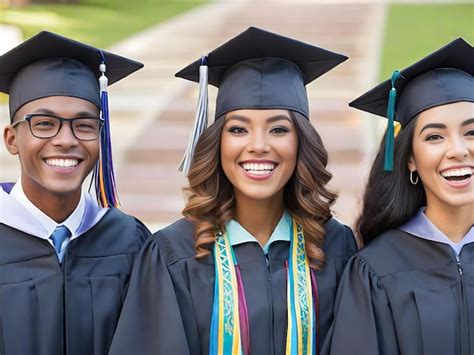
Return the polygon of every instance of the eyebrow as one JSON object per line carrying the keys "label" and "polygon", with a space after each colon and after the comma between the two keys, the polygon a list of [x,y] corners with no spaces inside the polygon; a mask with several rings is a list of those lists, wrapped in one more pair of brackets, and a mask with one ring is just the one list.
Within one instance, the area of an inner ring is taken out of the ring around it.
{"label": "eyebrow", "polygon": [[[72,116],[77,117],[97,117],[100,115],[91,112],[89,111],[79,111],[81,112],[77,112]],[[58,115],[56,112],[46,108],[40,108],[34,111],[35,115],[37,113],[41,114],[42,113],[51,115],[55,116],[59,116]]]}
{"label": "eyebrow", "polygon": [[474,118],[470,118],[466,120],[460,125],[463,126],[464,126],[474,123]]}
{"label": "eyebrow", "polygon": [[445,129],[448,127],[444,124],[436,123],[431,123],[426,125],[420,130],[419,135],[421,135],[423,131],[430,128]]}
{"label": "eyebrow", "polygon": [[[419,134],[420,135],[425,130],[430,128],[445,129],[447,128],[447,126],[443,124],[437,123],[432,123],[425,125],[421,130]],[[474,123],[474,118],[469,118],[462,123],[461,126],[465,126]]]}
{"label": "eyebrow", "polygon": [[[281,114],[281,115],[272,116],[266,119],[267,124],[268,123],[272,123],[277,121],[284,120],[291,122],[292,122],[290,117]],[[236,120],[241,121],[246,123],[250,123],[250,119],[248,117],[240,115],[233,115],[227,118],[227,122],[232,120]]]}

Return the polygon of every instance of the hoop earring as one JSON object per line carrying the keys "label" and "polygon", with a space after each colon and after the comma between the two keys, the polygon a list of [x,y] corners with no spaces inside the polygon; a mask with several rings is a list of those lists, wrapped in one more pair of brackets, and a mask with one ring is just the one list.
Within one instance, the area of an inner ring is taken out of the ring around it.
{"label": "hoop earring", "polygon": [[410,171],[409,178],[411,184],[413,185],[417,185],[417,184],[419,180],[419,176],[420,175],[416,174],[416,179],[413,178],[414,173],[416,173],[416,171]]}

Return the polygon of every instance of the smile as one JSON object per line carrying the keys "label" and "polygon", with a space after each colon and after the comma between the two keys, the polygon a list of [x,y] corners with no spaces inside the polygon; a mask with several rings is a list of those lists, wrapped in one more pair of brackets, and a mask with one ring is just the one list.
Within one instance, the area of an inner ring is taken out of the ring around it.
{"label": "smile", "polygon": [[450,181],[460,181],[471,178],[473,172],[471,167],[460,167],[462,168],[457,168],[449,169],[442,171],[441,174],[444,178]]}
{"label": "smile", "polygon": [[270,173],[275,169],[276,165],[275,163],[243,163],[241,164],[244,170],[249,173],[255,175],[266,175]]}
{"label": "smile", "polygon": [[459,189],[459,188],[463,189],[468,187],[471,183],[473,172],[473,168],[468,166],[464,167],[460,167],[448,169],[440,172],[440,174],[451,187]]}
{"label": "smile", "polygon": [[65,169],[72,168],[76,167],[79,163],[79,159],[64,159],[52,158],[50,159],[45,159],[46,164],[52,167],[64,168]]}

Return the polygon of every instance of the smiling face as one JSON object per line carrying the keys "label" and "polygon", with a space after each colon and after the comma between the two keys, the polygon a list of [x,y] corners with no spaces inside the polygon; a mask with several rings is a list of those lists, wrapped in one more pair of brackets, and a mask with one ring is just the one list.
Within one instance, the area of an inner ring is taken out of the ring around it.
{"label": "smiling face", "polygon": [[283,202],[283,195],[284,187],[292,175],[296,166],[298,151],[298,135],[288,111],[284,110],[254,110],[246,109],[233,111],[226,114],[221,137],[221,150],[220,155],[223,171],[233,186],[235,195],[237,200],[242,197],[253,200],[276,199]]}
{"label": "smiling face", "polygon": [[[23,122],[14,127],[7,126],[4,131],[4,138],[6,146],[10,153],[19,156],[21,167],[21,181],[23,189],[30,201],[37,205],[49,198],[59,196],[65,200],[79,200],[82,183],[93,168],[99,156],[99,140],[87,141],[77,140],[74,136],[69,122],[65,122],[59,132],[55,137],[47,139],[40,139],[33,136],[27,122]],[[65,118],[90,117],[98,117],[99,112],[96,106],[88,101],[72,97],[55,96],[38,99],[30,102],[21,107],[15,115],[14,121],[19,121],[27,114],[45,113]]]}
{"label": "smiling face", "polygon": [[432,108],[420,113],[417,119],[413,137],[413,153],[408,164],[409,171],[417,171],[426,193],[428,207],[435,207],[448,208],[474,205],[474,184],[473,180],[474,160],[474,103],[466,102],[458,102]]}

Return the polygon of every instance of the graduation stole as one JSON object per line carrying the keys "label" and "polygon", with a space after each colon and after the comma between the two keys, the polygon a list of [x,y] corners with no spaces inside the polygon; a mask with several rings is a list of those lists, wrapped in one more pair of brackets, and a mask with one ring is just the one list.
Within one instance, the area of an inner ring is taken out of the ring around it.
{"label": "graduation stole", "polygon": [[[239,267],[225,229],[215,231],[214,257],[215,265],[215,274],[214,297],[210,331],[210,340],[209,355],[227,354],[232,355],[250,355],[250,341],[247,309],[244,290]],[[310,268],[304,245],[304,237],[302,227],[293,220],[291,236],[289,262],[287,266],[287,304],[288,324],[286,342],[286,355],[311,355],[316,354],[317,324],[316,319],[318,305],[317,286],[315,277]]]}

